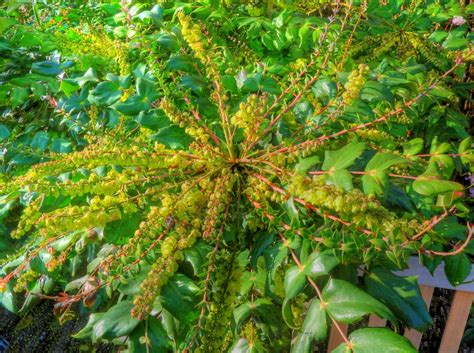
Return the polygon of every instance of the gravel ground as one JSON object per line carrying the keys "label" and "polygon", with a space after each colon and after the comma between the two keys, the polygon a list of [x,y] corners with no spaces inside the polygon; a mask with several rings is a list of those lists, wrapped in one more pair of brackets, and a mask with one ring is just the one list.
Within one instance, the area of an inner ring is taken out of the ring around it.
{"label": "gravel ground", "polygon": [[[0,353],[76,353],[83,352],[110,353],[116,351],[109,345],[93,345],[70,338],[71,334],[79,331],[86,324],[86,318],[79,318],[69,321],[61,327],[53,314],[53,304],[49,302],[42,302],[25,317],[21,319],[17,316],[0,307]],[[453,291],[441,289],[435,289],[430,309],[434,324],[424,333],[419,352],[424,353],[437,353],[449,311],[450,303],[452,299]],[[472,343],[463,342],[459,353],[474,353],[474,347]],[[325,352],[326,344],[321,344],[314,348],[314,352]],[[350,326],[351,331],[367,324],[367,319],[360,323]],[[470,319],[474,319],[472,314]]]}
{"label": "gravel ground", "polygon": [[[0,353],[71,353],[86,352],[107,353],[115,351],[110,346],[104,345],[91,345],[83,341],[75,340],[69,336],[79,331],[86,323],[86,318],[79,318],[71,320],[60,326],[53,313],[53,303],[49,301],[45,301],[33,308],[29,314],[23,318],[21,318],[9,312],[0,306]],[[2,339],[4,348],[2,348]]]}

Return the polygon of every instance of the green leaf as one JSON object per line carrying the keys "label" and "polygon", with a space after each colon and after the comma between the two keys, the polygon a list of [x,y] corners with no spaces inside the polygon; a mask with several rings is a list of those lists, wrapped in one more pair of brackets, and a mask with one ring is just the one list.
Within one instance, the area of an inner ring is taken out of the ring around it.
{"label": "green leaf", "polygon": [[274,307],[273,303],[267,298],[259,298],[253,302],[249,301],[240,305],[233,311],[233,315],[235,326],[235,330],[238,332],[243,322],[247,320],[251,313],[260,317],[264,321],[268,321],[269,317],[272,316],[272,310]]}
{"label": "green leaf", "polygon": [[[145,325],[145,322],[141,322],[130,335],[129,340],[129,353],[141,353],[164,352],[168,351],[171,347],[171,342],[161,322],[153,316],[149,316]],[[141,343],[141,337],[146,336],[149,340],[148,350],[146,345]]]}
{"label": "green leaf", "polygon": [[49,294],[52,289],[54,288],[55,282],[52,278],[46,276],[42,276],[35,282],[33,288],[29,292],[21,308],[18,312],[19,314],[24,315],[28,313],[34,306],[41,301],[39,294]]}
{"label": "green leaf", "polygon": [[124,102],[120,102],[114,105],[115,110],[127,116],[136,116],[140,113],[145,111],[151,108],[151,104],[144,102],[142,97],[135,95],[128,97]]}
{"label": "green leaf", "polygon": [[144,100],[149,103],[153,103],[158,97],[158,93],[156,87],[156,83],[153,81],[149,79],[143,77],[139,77],[137,80],[136,87],[138,95]]}
{"label": "green leaf", "polygon": [[103,232],[107,243],[118,244],[125,244],[133,234],[136,229],[138,229],[139,224],[141,221],[140,215],[135,213],[130,214],[125,214],[118,220],[107,223],[105,227]]}
{"label": "green leaf", "polygon": [[292,198],[291,196],[283,205],[285,212],[288,216],[291,221],[291,225],[297,225],[299,221],[299,213],[298,209],[295,205],[293,196]]}
{"label": "green leaf", "polygon": [[285,274],[284,286],[285,290],[285,300],[289,300],[295,297],[304,287],[306,283],[306,275],[304,270],[300,270],[299,266],[293,266],[288,269]]}
{"label": "green leaf", "polygon": [[8,127],[3,124],[0,124],[0,140],[2,140],[7,139],[10,135],[10,131]]}
{"label": "green leaf", "polygon": [[444,258],[445,266],[444,270],[447,277],[450,283],[454,286],[461,285],[469,275],[472,268],[472,264],[469,258],[469,256],[464,253],[459,254],[454,256],[448,256]]}
{"label": "green leaf", "polygon": [[461,154],[470,149],[472,145],[472,137],[467,137],[459,144],[458,153]]}
{"label": "green leaf", "polygon": [[388,187],[388,177],[384,171],[393,165],[397,164],[406,163],[405,159],[399,156],[387,153],[378,152],[371,159],[364,170],[368,173],[363,175],[362,179],[364,191],[367,195],[373,194],[380,195],[384,193]]}
{"label": "green leaf", "polygon": [[19,106],[25,102],[28,98],[29,94],[28,95],[28,90],[22,87],[14,87],[11,92],[11,93],[10,99],[13,110]]}
{"label": "green leaf", "polygon": [[349,347],[344,343],[337,347],[332,353],[347,353],[351,352],[356,353],[373,353],[377,352],[392,353],[416,353],[417,351],[412,345],[409,340],[404,337],[399,335],[388,329],[384,328],[362,328],[364,329],[359,329],[353,332],[349,335],[350,347]]}
{"label": "green leaf", "polygon": [[345,323],[352,323],[360,320],[365,315],[371,313],[375,314],[384,319],[393,319],[394,317],[392,311],[383,304],[362,290],[348,282],[341,280],[331,278],[328,282],[323,290],[322,295],[326,305],[326,309],[330,316],[336,320]]}
{"label": "green leaf", "polygon": [[435,30],[437,31],[433,31],[428,38],[438,43],[442,41],[447,37],[449,33],[445,31],[439,30]]}
{"label": "green leaf", "polygon": [[327,274],[334,268],[339,264],[338,259],[332,254],[328,252],[323,252],[315,251],[307,259],[304,264],[304,273],[309,277],[314,279]]}
{"label": "green leaf", "polygon": [[327,324],[327,315],[319,299],[314,298],[311,303],[304,320],[301,332],[299,333],[291,350],[292,353],[303,353],[310,352],[312,341],[320,341],[326,338],[328,329]]}
{"label": "green leaf", "polygon": [[98,82],[97,74],[93,68],[89,68],[85,73],[83,76],[78,77],[74,78],[74,81],[79,84],[80,87],[82,87],[86,84],[90,82]]}
{"label": "green leaf", "polygon": [[41,62],[37,62],[32,64],[32,72],[43,75],[50,76],[55,76],[59,75],[62,71],[61,65],[59,63],[50,61],[45,61]]}
{"label": "green leaf", "polygon": [[466,48],[469,42],[468,38],[460,38],[452,37],[443,42],[443,46],[447,49],[453,50],[457,50]]}
{"label": "green leaf", "polygon": [[394,165],[399,164],[406,163],[405,159],[399,156],[393,154],[377,152],[371,159],[364,170],[368,172],[373,171],[378,171],[385,170],[390,167]]}
{"label": "green leaf", "polygon": [[193,72],[194,70],[193,65],[193,61],[191,57],[187,55],[175,55],[177,56],[172,56],[168,61],[166,65],[166,68],[171,71],[172,70],[179,70],[187,72]]}
{"label": "green leaf", "polygon": [[172,149],[186,149],[189,145],[192,140],[190,136],[185,133],[185,130],[176,125],[172,125],[161,129],[156,133],[150,136],[151,140],[160,142],[161,143]]}
{"label": "green leaf", "polygon": [[403,144],[403,154],[406,156],[412,156],[417,154],[421,152],[423,148],[424,144],[424,140],[421,138],[415,138]]}
{"label": "green leaf", "polygon": [[188,249],[184,250],[185,261],[190,264],[193,270],[193,275],[197,276],[197,275],[201,274],[209,260],[208,257],[213,248],[206,243],[202,241],[198,241],[198,242]]}
{"label": "green leaf", "polygon": [[206,88],[207,84],[205,80],[201,77],[196,75],[190,75],[188,76],[183,76],[180,83],[180,86],[190,89],[195,92],[198,93],[202,93]]}
{"label": "green leaf", "polygon": [[360,93],[360,98],[369,102],[382,100],[383,101],[393,102],[394,97],[390,90],[385,86],[381,83],[376,81],[367,81]]}
{"label": "green leaf", "polygon": [[317,156],[313,156],[306,158],[302,159],[296,164],[295,168],[296,172],[301,173],[299,174],[304,174],[312,168],[317,164],[320,163],[320,158]]}
{"label": "green leaf", "polygon": [[2,306],[9,311],[13,313],[17,313],[18,312],[17,301],[13,293],[14,293],[11,284],[8,284],[6,290],[2,292],[0,292],[0,305]]}
{"label": "green leaf", "polygon": [[67,98],[68,97],[69,98],[72,94],[80,89],[80,86],[75,80],[71,79],[62,79],[60,85],[60,90],[64,92]]}
{"label": "green leaf", "polygon": [[368,195],[374,194],[376,195],[380,195],[384,194],[388,187],[389,183],[388,177],[384,171],[380,170],[375,170],[377,171],[372,171],[368,174],[363,175],[361,179],[362,180],[364,193]]}
{"label": "green leaf", "polygon": [[352,190],[353,189],[352,176],[350,172],[348,170],[344,169],[339,169],[332,172],[329,172],[327,176],[328,180],[334,184],[343,188],[348,191]]}
{"label": "green leaf", "polygon": [[178,42],[175,38],[175,37],[167,33],[163,32],[162,32],[157,35],[157,43],[162,46],[174,52],[180,48],[180,46]]}
{"label": "green leaf", "polygon": [[199,297],[200,289],[191,279],[182,274],[178,273],[172,277],[162,289],[159,299],[162,306],[180,321],[186,324],[192,324],[200,313],[194,309],[201,298]]}
{"label": "green leaf", "polygon": [[49,137],[48,133],[43,131],[38,131],[34,136],[31,142],[30,141],[30,146],[35,149],[42,151],[46,150],[49,141]]}
{"label": "green leaf", "polygon": [[113,82],[107,81],[106,82],[102,82],[97,85],[94,90],[91,91],[89,95],[89,100],[90,102],[99,106],[109,106],[115,103],[119,100],[122,95],[122,91],[119,90],[119,85]]}
{"label": "green leaf", "polygon": [[325,159],[323,164],[322,169],[326,171],[331,170],[343,169],[348,167],[352,165],[357,158],[361,155],[365,148],[365,143],[357,143],[353,142],[338,150],[334,151],[325,151]]}
{"label": "green leaf", "polygon": [[429,196],[449,192],[449,191],[464,190],[464,186],[456,182],[431,178],[427,176],[421,176],[416,180],[412,184],[414,191],[422,195]]}
{"label": "green leaf", "polygon": [[432,324],[432,320],[427,309],[419,288],[416,277],[403,277],[395,275],[390,271],[383,268],[374,268],[368,275],[364,276],[364,282],[367,288],[368,293],[381,301],[391,309],[397,317],[403,321],[408,327],[416,329],[420,331],[424,330]]}
{"label": "green leaf", "polygon": [[134,305],[132,301],[121,301],[106,312],[100,313],[95,313],[90,315],[88,322],[85,327],[76,334],[72,336],[79,339],[90,338],[94,342],[101,338],[106,339],[112,339],[127,335],[132,332],[139,323],[139,320],[132,317],[130,313]]}
{"label": "green leaf", "polygon": [[0,34],[3,34],[3,32],[14,25],[18,23],[17,22],[15,19],[6,17],[0,17]]}
{"label": "green leaf", "polygon": [[52,140],[51,151],[58,153],[67,153],[72,152],[72,143],[69,141],[62,138],[57,138]]}

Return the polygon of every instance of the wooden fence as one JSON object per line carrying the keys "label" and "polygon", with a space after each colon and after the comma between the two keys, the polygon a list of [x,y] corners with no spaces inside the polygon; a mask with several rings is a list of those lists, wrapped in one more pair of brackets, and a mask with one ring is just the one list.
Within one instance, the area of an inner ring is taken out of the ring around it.
{"label": "wooden fence", "polygon": [[[471,307],[474,301],[474,283],[465,284],[457,287],[451,286],[444,273],[443,265],[438,266],[432,277],[428,270],[419,264],[418,258],[410,258],[408,270],[397,272],[398,275],[405,276],[410,276],[414,275],[418,276],[418,280],[423,298],[428,308],[430,307],[432,297],[435,288],[442,288],[456,291],[455,292],[448,316],[438,352],[441,353],[458,353],[469,315]],[[338,331],[334,327],[331,329],[328,346],[328,353],[344,342]],[[404,336],[410,340],[415,348],[419,348],[423,334],[413,329],[405,329]],[[387,322],[374,315],[370,315],[368,327],[385,327]],[[348,331],[348,325],[340,323],[341,330],[347,335]],[[472,271],[466,282],[474,281],[474,274]]]}

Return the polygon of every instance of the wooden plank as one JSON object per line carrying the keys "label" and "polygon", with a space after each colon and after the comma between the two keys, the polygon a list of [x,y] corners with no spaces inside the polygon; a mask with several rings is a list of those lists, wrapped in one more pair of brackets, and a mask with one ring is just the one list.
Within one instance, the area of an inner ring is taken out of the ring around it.
{"label": "wooden plank", "polygon": [[385,327],[387,323],[387,320],[381,318],[374,314],[371,314],[369,318],[368,327]]}
{"label": "wooden plank", "polygon": [[410,257],[408,260],[408,264],[409,268],[407,270],[394,272],[394,274],[402,276],[418,276],[418,284],[423,285],[440,288],[455,290],[460,290],[470,292],[474,292],[474,274],[474,270],[472,270],[469,276],[465,280],[465,282],[473,281],[472,283],[463,284],[456,287],[453,287],[449,282],[444,272],[444,263],[440,264],[435,270],[433,276],[430,273],[424,266],[420,264],[418,257]]}
{"label": "wooden plank", "polygon": [[[418,349],[420,345],[422,337],[422,332],[420,332],[414,329],[406,329],[405,332],[404,336],[410,340],[415,348]],[[420,290],[427,308],[429,309],[433,294],[434,290],[434,287],[427,286],[421,285]]]}
{"label": "wooden plank", "polygon": [[457,353],[459,349],[462,338],[474,298],[474,292],[460,291],[461,290],[455,292],[454,298],[450,310],[438,353]]}
{"label": "wooden plank", "polygon": [[[337,329],[334,324],[331,327],[330,335],[328,343],[328,347],[327,351],[328,353],[335,349],[337,347],[342,343],[344,343],[344,339],[343,338]],[[348,324],[338,323],[339,326],[344,334],[347,336],[348,328]]]}

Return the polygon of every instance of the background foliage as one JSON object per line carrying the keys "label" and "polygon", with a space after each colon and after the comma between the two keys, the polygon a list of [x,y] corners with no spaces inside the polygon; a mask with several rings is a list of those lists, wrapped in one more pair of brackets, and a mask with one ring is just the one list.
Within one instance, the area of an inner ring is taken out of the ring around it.
{"label": "background foliage", "polygon": [[409,256],[416,255],[431,272],[443,261],[451,284],[461,285],[470,273],[473,251],[471,218],[473,154],[468,113],[471,103],[470,65],[473,55],[468,19],[474,8],[455,1],[244,1],[160,2],[98,1],[8,1],[0,7],[0,113],[1,172],[0,199],[1,304],[11,311],[24,315],[43,298],[53,300],[61,323],[77,314],[88,315],[88,324],[74,336],[85,340],[111,342],[131,352],[252,352],[307,351],[326,338],[330,325],[359,322],[370,312],[390,321],[396,329],[361,328],[351,333],[336,352],[416,351],[397,331],[400,325],[424,331],[431,323],[415,278],[394,276],[390,270],[403,269]]}

